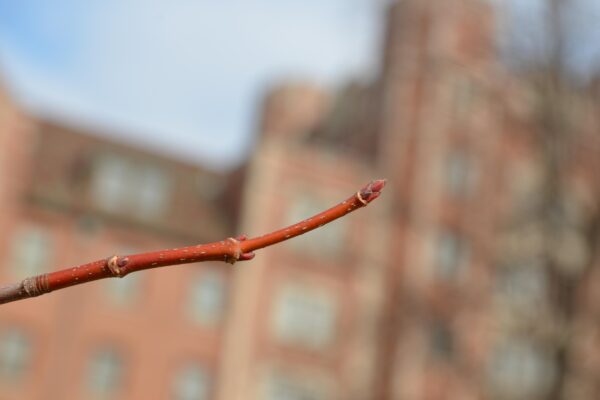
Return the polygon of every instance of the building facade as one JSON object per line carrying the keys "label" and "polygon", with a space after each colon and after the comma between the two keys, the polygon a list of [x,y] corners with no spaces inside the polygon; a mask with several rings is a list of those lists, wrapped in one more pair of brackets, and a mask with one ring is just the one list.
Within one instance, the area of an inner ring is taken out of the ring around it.
{"label": "building facade", "polygon": [[[385,243],[382,239],[385,221],[376,206],[307,235],[278,246],[260,255],[251,266],[241,266],[237,278],[230,339],[227,345],[229,356],[225,359],[223,374],[229,382],[218,399],[246,398],[277,399],[324,399],[335,398],[356,399],[367,398],[371,395],[377,355],[376,328],[382,303]],[[373,178],[374,168],[359,158],[351,158],[342,153],[309,143],[307,135],[322,125],[330,99],[318,89],[305,84],[293,84],[273,90],[265,100],[259,147],[248,167],[242,225],[247,233],[269,231],[315,214],[349,195]]]}
{"label": "building facade", "polygon": [[[289,82],[270,89],[263,100],[255,152],[240,170],[221,174],[127,145],[103,140],[67,125],[23,115],[6,94],[0,97],[0,210],[1,282],[12,282],[27,275],[119,254],[218,240],[241,233],[254,236],[300,220],[341,200],[373,178],[389,178],[385,193],[373,206],[311,233],[262,251],[253,261],[234,265],[209,263],[147,271],[118,280],[103,281],[4,306],[0,318],[0,399],[263,399],[267,400],[392,399],[551,399],[560,372],[556,360],[557,336],[555,316],[544,308],[553,289],[548,271],[531,254],[541,240],[536,225],[525,223],[543,175],[532,88],[504,70],[496,48],[495,11],[488,0],[399,0],[389,6],[379,74],[371,83],[352,82],[334,94],[307,83]],[[572,281],[578,295],[566,327],[576,345],[569,349],[561,394],[565,398],[592,399],[598,391],[600,364],[597,288],[600,283],[596,259],[582,251],[575,229],[568,231],[560,251],[562,266],[588,265]],[[575,221],[592,221],[600,196],[594,175],[600,149],[592,137],[600,125],[593,112],[599,99],[573,93],[569,101],[580,111],[577,162],[568,163],[568,204]]]}
{"label": "building facade", "polygon": [[[0,230],[2,251],[1,280],[7,284],[28,276],[111,256],[205,242],[230,235],[234,227],[228,202],[221,199],[228,194],[228,177],[128,146],[99,139],[66,126],[27,117],[3,99],[1,126],[2,225]],[[164,398],[183,399],[210,398],[218,384],[218,370],[230,293],[230,269],[208,263],[174,270],[155,270],[125,279],[104,281],[51,294],[42,298],[4,305],[0,321],[0,397],[4,399]]]}
{"label": "building facade", "polygon": [[[553,173],[547,143],[557,121],[542,118],[547,98],[531,77],[514,74],[504,66],[497,47],[497,8],[482,0],[404,0],[393,2],[388,11],[380,74],[372,83],[351,83],[334,95],[325,95],[309,85],[291,83],[273,89],[265,100],[258,149],[250,163],[246,199],[262,198],[243,214],[250,219],[259,203],[269,204],[269,186],[286,193],[295,191],[285,188],[309,172],[316,183],[330,176],[326,171],[336,171],[336,180],[361,185],[355,178],[363,174],[390,179],[376,213],[378,228],[362,227],[374,242],[348,243],[353,252],[362,248],[368,262],[362,273],[355,276],[358,296],[345,295],[363,307],[353,308],[355,321],[372,322],[362,347],[349,349],[345,357],[357,359],[357,377],[339,377],[337,392],[320,395],[298,385],[289,398],[457,399],[522,399],[595,398],[598,354],[587,341],[598,333],[598,324],[590,319],[598,262],[592,254],[598,239],[589,233],[598,219],[598,182],[588,173],[597,169],[600,140],[592,133],[598,128],[596,92],[565,86],[560,110],[566,112],[563,137],[578,136],[565,142],[560,173]],[[547,183],[559,179],[561,225],[553,228],[554,212],[539,214]],[[249,344],[259,359],[265,355],[258,344]],[[319,183],[303,192],[328,192]],[[307,259],[297,279],[310,274]],[[346,260],[342,269],[351,282],[353,277]],[[258,291],[264,281],[245,282]],[[286,270],[288,262],[277,262],[277,271]],[[282,203],[292,207],[296,197]],[[351,335],[363,332],[357,325]],[[267,187],[256,194],[253,187]]]}

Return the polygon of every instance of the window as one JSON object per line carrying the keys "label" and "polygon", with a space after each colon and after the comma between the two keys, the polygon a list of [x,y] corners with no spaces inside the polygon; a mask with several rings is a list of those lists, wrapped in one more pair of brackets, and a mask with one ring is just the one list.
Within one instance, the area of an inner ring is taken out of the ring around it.
{"label": "window", "polygon": [[159,216],[165,212],[169,202],[170,188],[170,182],[168,174],[162,169],[155,165],[139,163],[117,155],[104,155],[98,159],[95,166],[93,183],[92,187],[93,197],[100,208],[106,211],[121,213],[131,213],[146,219]]}
{"label": "window", "polygon": [[23,278],[39,274],[44,271],[51,261],[52,252],[51,250],[52,246],[49,232],[40,226],[31,225],[19,229],[13,237],[11,267],[16,277]]}
{"label": "window", "polygon": [[430,339],[431,349],[434,356],[440,359],[450,359],[454,353],[454,338],[448,326],[443,321],[436,321],[430,325]]}
{"label": "window", "polygon": [[[308,252],[314,255],[333,257],[341,253],[345,228],[345,220],[341,219],[334,222],[309,233],[305,235],[301,235],[290,242],[290,246],[295,250]],[[305,194],[299,194],[295,198],[288,212],[287,220],[287,224],[291,224],[313,216],[332,205]]]}
{"label": "window", "polygon": [[143,275],[134,273],[118,279],[108,279],[105,284],[107,297],[112,304],[118,306],[126,306],[135,301],[139,293],[140,280]]}
{"label": "window", "polygon": [[517,212],[528,212],[539,204],[540,198],[540,194],[544,192],[543,187],[544,179],[542,166],[531,157],[529,157],[525,160],[513,161],[507,166],[505,179],[508,183],[509,194],[512,202]]}
{"label": "window", "polygon": [[97,351],[91,356],[88,372],[87,386],[89,392],[99,397],[109,397],[116,394],[120,390],[123,383],[123,361],[121,356],[114,348],[108,347],[97,349]]}
{"label": "window", "polygon": [[517,265],[498,269],[499,276],[497,280],[498,290],[497,294],[502,304],[520,312],[527,311],[535,312],[542,306],[546,299],[547,283],[547,278],[546,273],[542,266],[538,265]]}
{"label": "window", "polygon": [[275,306],[274,323],[276,337],[282,342],[297,345],[311,349],[319,349],[331,344],[335,334],[336,312],[336,305],[332,296],[325,292],[309,288],[302,288],[298,286],[288,286],[281,291]]}
{"label": "window", "polygon": [[223,314],[225,305],[225,280],[223,274],[216,271],[206,271],[198,276],[193,282],[190,291],[188,305],[188,314],[193,321],[203,325],[213,325],[219,322]]}
{"label": "window", "polygon": [[173,400],[204,400],[209,398],[210,388],[209,378],[205,370],[201,366],[192,364],[185,367],[177,372],[173,384]]}
{"label": "window", "polygon": [[98,206],[107,211],[118,211],[125,205],[127,198],[132,192],[129,186],[131,183],[128,179],[128,165],[126,161],[119,157],[110,155],[106,155],[100,158],[96,164],[94,172],[93,189],[93,195]]}
{"label": "window", "polygon": [[489,377],[492,389],[503,397],[516,399],[531,398],[540,398],[547,394],[555,377],[555,368],[551,358],[542,348],[529,340],[518,338],[511,338],[497,346],[490,361],[489,370]]}
{"label": "window", "polygon": [[307,377],[295,377],[288,374],[277,373],[271,375],[267,381],[266,390],[266,400],[324,400],[330,398],[327,394],[323,385],[319,385],[315,379],[311,379]]}
{"label": "window", "polygon": [[23,378],[31,361],[31,344],[27,335],[19,329],[13,329],[2,332],[0,336],[0,379],[5,382],[15,382]]}
{"label": "window", "polygon": [[453,93],[453,107],[454,113],[457,118],[461,118],[471,111],[471,107],[474,102],[476,92],[476,88],[472,80],[465,76],[454,78],[452,87]]}
{"label": "window", "polygon": [[436,275],[440,278],[446,280],[455,280],[466,266],[469,256],[468,244],[458,233],[447,230],[440,233],[437,240],[437,256],[435,266]]}
{"label": "window", "polygon": [[472,189],[473,183],[473,172],[470,158],[466,152],[461,150],[453,150],[448,156],[445,168],[445,178],[447,191],[452,195],[458,197],[463,197],[469,195]]}
{"label": "window", "polygon": [[138,202],[139,207],[137,210],[139,215],[145,217],[151,217],[162,214],[165,211],[168,204],[169,182],[167,177],[164,171],[154,166],[147,166],[138,168],[136,177]]}

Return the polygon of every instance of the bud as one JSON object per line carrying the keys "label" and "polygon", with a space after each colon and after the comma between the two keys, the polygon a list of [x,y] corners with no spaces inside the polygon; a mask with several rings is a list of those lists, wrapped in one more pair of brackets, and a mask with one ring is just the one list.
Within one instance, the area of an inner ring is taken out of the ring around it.
{"label": "bud", "polygon": [[359,195],[362,200],[368,204],[369,203],[377,198],[381,195],[381,190],[385,187],[386,181],[385,179],[382,179],[373,181],[359,191]]}

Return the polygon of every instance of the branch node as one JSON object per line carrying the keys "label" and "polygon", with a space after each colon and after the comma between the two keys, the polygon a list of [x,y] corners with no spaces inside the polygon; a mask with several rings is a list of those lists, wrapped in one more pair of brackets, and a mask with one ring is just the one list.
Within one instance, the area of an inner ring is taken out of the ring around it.
{"label": "branch node", "polygon": [[231,242],[233,246],[233,249],[232,254],[226,254],[225,257],[225,262],[232,264],[232,265],[236,263],[240,258],[241,254],[241,250],[239,240],[236,239],[232,237],[231,237],[226,240],[230,242]]}
{"label": "branch node", "polygon": [[27,293],[28,297],[36,297],[46,293],[50,292],[48,274],[44,274],[36,276],[32,277],[29,277],[23,280],[22,283],[23,290]]}
{"label": "branch node", "polygon": [[121,266],[119,261],[119,257],[116,255],[114,255],[107,260],[107,266],[110,271],[114,276],[120,277],[124,276],[122,274]]}

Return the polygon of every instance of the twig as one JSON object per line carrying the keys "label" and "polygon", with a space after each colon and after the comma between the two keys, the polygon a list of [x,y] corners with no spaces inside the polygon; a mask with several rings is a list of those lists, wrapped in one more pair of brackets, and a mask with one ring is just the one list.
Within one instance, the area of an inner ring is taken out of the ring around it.
{"label": "twig", "polygon": [[121,278],[130,273],[147,269],[205,261],[223,261],[233,264],[237,261],[244,261],[251,260],[255,255],[253,251],[290,239],[320,227],[368,204],[380,196],[382,190],[385,185],[385,180],[377,180],[370,183],[348,199],[329,209],[303,221],[265,235],[249,239],[244,236],[229,238],[223,241],[181,248],[122,256],[115,256],[74,267],[32,277],[27,278],[19,283],[0,288],[0,304],[38,296],[49,292],[100,279],[117,277]]}

